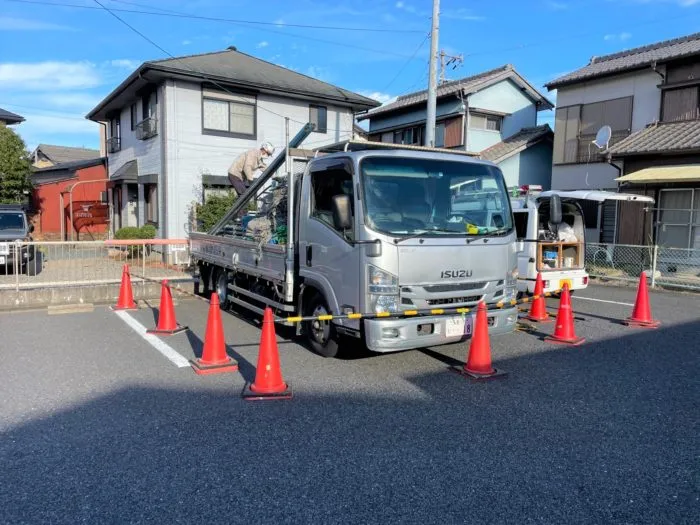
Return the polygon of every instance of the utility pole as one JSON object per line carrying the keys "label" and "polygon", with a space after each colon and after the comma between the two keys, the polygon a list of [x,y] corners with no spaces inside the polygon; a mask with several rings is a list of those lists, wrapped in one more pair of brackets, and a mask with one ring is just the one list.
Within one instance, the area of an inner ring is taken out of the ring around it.
{"label": "utility pole", "polygon": [[434,147],[435,137],[436,106],[437,84],[437,59],[438,47],[439,25],[439,0],[433,0],[433,7],[431,37],[431,44],[429,72],[429,83],[427,107],[426,128],[426,146]]}

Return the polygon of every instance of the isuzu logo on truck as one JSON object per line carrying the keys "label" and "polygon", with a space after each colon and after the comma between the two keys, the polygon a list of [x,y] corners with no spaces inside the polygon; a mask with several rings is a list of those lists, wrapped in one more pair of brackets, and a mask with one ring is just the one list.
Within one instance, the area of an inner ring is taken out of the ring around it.
{"label": "isuzu logo on truck", "polygon": [[445,279],[452,278],[468,278],[472,276],[472,270],[445,270],[441,272],[441,278]]}

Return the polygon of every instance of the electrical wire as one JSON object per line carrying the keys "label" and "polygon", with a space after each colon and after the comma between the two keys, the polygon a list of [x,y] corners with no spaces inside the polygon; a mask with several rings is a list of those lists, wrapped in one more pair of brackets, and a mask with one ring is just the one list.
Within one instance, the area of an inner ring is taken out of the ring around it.
{"label": "electrical wire", "polygon": [[[388,33],[420,33],[420,30],[402,29],[369,28],[365,27],[332,26],[328,26],[305,24],[298,24],[282,22],[269,22],[239,19],[232,19],[189,14],[130,2],[121,2],[118,0],[112,0],[121,3],[156,10],[161,12],[146,11],[120,8],[111,8],[113,11],[120,12],[191,19],[239,24],[285,27],[293,27],[307,29],[314,29],[344,31]],[[100,8],[78,4],[51,2],[40,0],[4,0],[8,2],[21,3],[95,10],[99,10]]]}
{"label": "electrical wire", "polygon": [[413,53],[387,85],[383,87],[382,92],[386,92],[391,85],[396,81],[404,70],[411,62],[416,56],[420,50],[430,37],[432,32],[428,32],[428,33],[418,46]]}

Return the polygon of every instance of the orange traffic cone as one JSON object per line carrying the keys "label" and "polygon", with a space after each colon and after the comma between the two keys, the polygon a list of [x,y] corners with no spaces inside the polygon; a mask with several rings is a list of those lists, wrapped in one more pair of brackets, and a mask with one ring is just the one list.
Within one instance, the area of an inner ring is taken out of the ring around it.
{"label": "orange traffic cone", "polygon": [[246,387],[243,393],[244,398],[250,400],[275,399],[292,399],[292,389],[284,381],[282,376],[272,310],[269,307],[265,309],[255,381]]}
{"label": "orange traffic cone", "polygon": [[162,335],[173,335],[187,330],[187,326],[182,326],[177,323],[172,298],[171,291],[167,280],[162,280],[161,297],[159,310],[157,327],[155,329],[147,330],[147,333]]}
{"label": "orange traffic cone", "polygon": [[548,314],[546,308],[546,303],[544,295],[544,282],[540,273],[538,271],[534,293],[535,299],[534,297],[530,311],[526,318],[527,319],[534,322],[551,322],[552,320]]}
{"label": "orange traffic cone", "polygon": [[217,293],[212,293],[203,348],[202,357],[190,361],[195,373],[199,375],[204,375],[220,373],[233,372],[238,370],[238,363],[227,354],[221,316],[219,299]]}
{"label": "orange traffic cone", "polygon": [[623,323],[629,326],[643,327],[648,328],[655,328],[659,327],[661,323],[652,318],[647,286],[647,281],[645,272],[641,272],[635,304],[631,317],[627,318]]}
{"label": "orange traffic cone", "polygon": [[131,279],[128,265],[124,264],[118,301],[116,306],[111,307],[112,310],[137,310],[138,308],[134,301],[131,283]]}
{"label": "orange traffic cone", "polygon": [[454,367],[451,369],[457,372],[472,379],[479,380],[502,378],[506,376],[506,372],[493,368],[492,364],[489,337],[488,332],[487,309],[483,301],[479,303],[477,310],[474,330],[468,353],[468,359],[466,363],[462,368]]}
{"label": "orange traffic cone", "polygon": [[565,283],[561,293],[560,304],[557,315],[554,334],[550,336],[545,337],[545,341],[574,345],[581,345],[585,340],[585,338],[577,337],[575,333],[573,314],[572,310],[568,284]]}

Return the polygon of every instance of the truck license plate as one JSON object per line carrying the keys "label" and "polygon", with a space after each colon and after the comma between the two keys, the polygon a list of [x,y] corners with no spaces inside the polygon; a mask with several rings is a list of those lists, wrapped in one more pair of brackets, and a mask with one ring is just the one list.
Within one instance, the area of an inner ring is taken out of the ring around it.
{"label": "truck license plate", "polygon": [[450,337],[465,336],[463,335],[471,336],[472,332],[473,322],[472,316],[458,317],[450,317],[446,319],[446,336]]}

